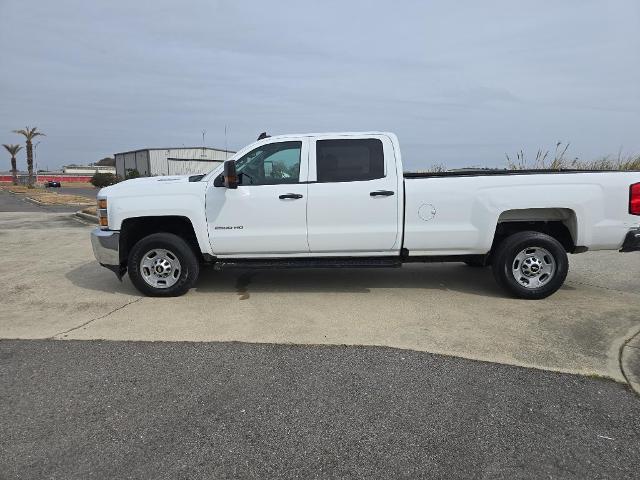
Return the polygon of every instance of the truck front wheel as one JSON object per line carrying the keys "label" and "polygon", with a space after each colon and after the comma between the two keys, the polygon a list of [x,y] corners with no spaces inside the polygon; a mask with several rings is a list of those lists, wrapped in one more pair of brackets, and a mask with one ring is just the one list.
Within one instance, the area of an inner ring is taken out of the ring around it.
{"label": "truck front wheel", "polygon": [[139,291],[147,296],[166,297],[179,296],[184,294],[193,286],[199,275],[199,262],[191,246],[179,236],[168,233],[155,233],[143,238],[137,242],[131,250],[128,260],[128,271],[132,282]]}
{"label": "truck front wheel", "polygon": [[531,231],[526,231],[513,234],[502,241],[497,249],[492,266],[494,275],[498,283],[510,293],[519,298],[528,299],[542,299],[556,292],[565,281],[568,270],[568,259],[565,249],[555,238],[539,232]]}

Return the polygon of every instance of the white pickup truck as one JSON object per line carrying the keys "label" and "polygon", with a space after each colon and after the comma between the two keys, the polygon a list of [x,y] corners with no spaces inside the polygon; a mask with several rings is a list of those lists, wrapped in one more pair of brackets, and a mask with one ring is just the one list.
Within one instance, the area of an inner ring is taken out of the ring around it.
{"label": "white pickup truck", "polygon": [[496,280],[509,293],[520,298],[541,299],[557,291],[564,282],[568,269],[567,253],[609,249],[625,252],[640,250],[640,172],[540,171],[470,171],[435,173],[403,173],[399,143],[395,134],[375,132],[290,135],[265,138],[248,146],[207,175],[156,177],[130,180],[102,189],[98,195],[99,227],[90,234],[97,261],[121,278],[127,271],[134,285],[147,296],[176,296],[186,293],[196,282],[202,264],[211,264],[217,268],[336,267],[398,267],[407,262],[464,262],[471,266],[492,266]]}

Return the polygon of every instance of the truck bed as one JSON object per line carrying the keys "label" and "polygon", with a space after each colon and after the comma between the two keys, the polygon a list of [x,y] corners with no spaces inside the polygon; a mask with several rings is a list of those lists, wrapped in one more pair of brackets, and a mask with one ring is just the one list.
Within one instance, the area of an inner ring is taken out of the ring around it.
{"label": "truck bed", "polygon": [[504,222],[556,221],[562,223],[569,232],[575,245],[593,250],[619,249],[630,227],[640,226],[637,217],[629,214],[629,186],[640,182],[640,171],[560,170],[485,170],[480,169],[446,172],[404,173],[405,215],[404,247],[416,255],[452,255],[485,254],[491,249],[498,223]]}

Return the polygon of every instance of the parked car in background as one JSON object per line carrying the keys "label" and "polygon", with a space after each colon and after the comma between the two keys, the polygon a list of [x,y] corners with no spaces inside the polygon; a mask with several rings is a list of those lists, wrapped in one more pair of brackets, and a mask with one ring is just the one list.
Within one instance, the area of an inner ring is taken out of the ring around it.
{"label": "parked car in background", "polygon": [[53,181],[49,180],[51,181],[46,181],[44,184],[45,188],[59,188],[61,187],[61,183],[58,181]]}
{"label": "parked car in background", "polygon": [[509,294],[526,299],[541,299],[559,290],[568,272],[568,254],[596,250],[640,251],[640,171],[477,171],[426,173],[403,173],[399,142],[392,133],[343,133],[266,137],[238,152],[222,166],[205,175],[138,178],[104,188],[97,194],[100,227],[91,234],[96,259],[121,277],[127,270],[134,285],[146,295],[171,296],[183,294],[195,283],[202,262],[221,268],[332,267],[398,267],[407,262],[464,262],[471,266],[492,266],[495,279]]}

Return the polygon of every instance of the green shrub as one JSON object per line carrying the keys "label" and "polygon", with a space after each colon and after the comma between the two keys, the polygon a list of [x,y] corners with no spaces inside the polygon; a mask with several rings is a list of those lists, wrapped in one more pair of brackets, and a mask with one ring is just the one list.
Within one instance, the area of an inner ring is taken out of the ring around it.
{"label": "green shrub", "polygon": [[119,176],[109,173],[101,173],[97,172],[91,177],[90,183],[97,188],[101,188],[118,183],[120,180]]}
{"label": "green shrub", "polygon": [[125,179],[132,179],[139,178],[140,176],[140,174],[138,170],[136,169],[128,169],[126,170]]}

